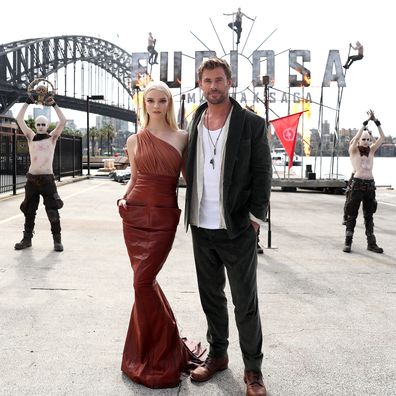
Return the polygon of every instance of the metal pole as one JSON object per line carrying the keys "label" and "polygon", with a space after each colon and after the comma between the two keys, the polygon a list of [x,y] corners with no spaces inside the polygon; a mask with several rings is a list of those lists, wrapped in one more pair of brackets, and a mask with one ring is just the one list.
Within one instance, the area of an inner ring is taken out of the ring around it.
{"label": "metal pole", "polygon": [[90,96],[87,96],[86,101],[87,122],[87,174],[90,175],[90,154],[89,145],[90,141],[89,130],[89,102]]}
{"label": "metal pole", "polygon": [[180,118],[180,129],[183,129],[184,125],[185,111],[185,94],[182,94],[181,97],[181,101]]}
{"label": "metal pole", "polygon": [[[264,99],[266,122],[266,131],[268,137],[269,123],[269,91],[268,87],[269,83],[269,76],[267,75],[262,77],[263,82],[264,86]],[[268,228],[268,243],[267,248],[271,248],[272,239],[271,222],[271,218],[270,201],[268,204],[267,216]]]}
{"label": "metal pole", "polygon": [[268,248],[271,248],[272,240],[271,220],[271,214],[270,201],[268,204],[267,218],[268,222]]}
{"label": "metal pole", "polygon": [[135,132],[136,133],[137,133],[140,126],[140,110],[139,97],[140,87],[138,86],[136,86],[136,91],[137,99],[136,97],[137,109],[136,113],[137,115],[136,122],[135,127],[136,125]]}
{"label": "metal pole", "polygon": [[57,155],[58,159],[58,181],[61,181],[61,156],[62,140],[62,136],[60,136],[57,142],[58,147],[58,151]]}
{"label": "metal pole", "polygon": [[11,130],[13,131],[12,138],[12,169],[13,189],[13,195],[16,195],[17,171],[17,133],[18,129],[16,128]]}

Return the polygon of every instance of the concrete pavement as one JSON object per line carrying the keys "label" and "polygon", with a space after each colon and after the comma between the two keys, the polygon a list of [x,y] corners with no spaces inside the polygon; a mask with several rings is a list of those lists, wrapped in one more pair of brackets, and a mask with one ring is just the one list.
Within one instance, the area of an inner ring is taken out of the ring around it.
{"label": "concrete pavement", "polygon": [[[206,383],[197,385],[185,377],[178,388],[153,390],[133,383],[120,372],[121,356],[133,298],[132,275],[122,235],[121,223],[115,202],[125,189],[123,185],[107,179],[92,178],[58,187],[66,206],[61,210],[62,236],[65,249],[61,254],[53,251],[49,224],[42,205],[38,213],[36,231],[32,248],[17,252],[12,248],[22,235],[23,218],[19,208],[23,195],[0,199],[0,395],[117,395],[244,395],[243,369],[229,292],[230,332],[230,367]],[[377,196],[379,203],[375,221],[378,244],[386,250],[382,256],[366,250],[363,221],[360,215],[351,254],[342,253],[344,228],[341,224],[344,197],[311,192],[288,193],[273,191],[271,205],[272,247],[259,257],[258,278],[260,305],[264,336],[264,378],[269,396],[316,395],[395,395],[396,389],[396,192],[378,189]],[[174,311],[182,336],[205,343],[206,322],[200,306],[191,246],[191,234],[185,233],[181,221],[171,254],[159,277],[159,281]],[[180,208],[184,207],[184,189],[179,189]],[[262,229],[262,244],[267,247],[267,230]]]}

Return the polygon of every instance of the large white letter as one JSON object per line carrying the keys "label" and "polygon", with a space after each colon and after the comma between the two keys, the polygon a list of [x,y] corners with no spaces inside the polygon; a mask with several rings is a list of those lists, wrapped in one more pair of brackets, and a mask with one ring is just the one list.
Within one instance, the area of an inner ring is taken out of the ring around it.
{"label": "large white letter", "polygon": [[[265,75],[269,75],[269,86],[273,86],[275,81],[274,56],[274,50],[262,50],[253,52],[252,67],[252,79],[254,87],[263,87],[262,76]],[[264,73],[261,72],[261,66],[262,61],[266,67],[266,72]],[[266,58],[263,61],[262,58]]]}
{"label": "large white letter", "polygon": [[302,63],[306,62],[310,62],[311,58],[309,50],[291,50],[289,53],[289,67],[295,70],[303,76],[302,80],[297,80],[297,76],[289,74],[289,87],[306,87],[310,86],[311,73],[308,69],[304,67],[304,65],[297,62],[297,57],[302,57]]}
{"label": "large white letter", "polygon": [[[343,72],[342,65],[340,57],[338,50],[330,50],[327,62],[324,76],[322,84],[323,87],[329,87],[331,81],[336,81],[339,87],[346,87],[345,78]],[[333,69],[335,66],[336,74],[332,74]]]}

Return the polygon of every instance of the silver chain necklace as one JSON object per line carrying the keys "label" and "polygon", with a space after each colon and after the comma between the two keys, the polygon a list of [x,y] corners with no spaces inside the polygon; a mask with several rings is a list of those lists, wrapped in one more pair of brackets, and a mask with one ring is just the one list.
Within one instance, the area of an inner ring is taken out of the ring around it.
{"label": "silver chain necklace", "polygon": [[210,141],[213,147],[213,153],[212,157],[209,162],[212,166],[213,170],[215,167],[215,159],[217,148],[217,144],[222,133],[225,123],[226,120],[228,116],[228,112],[226,117],[218,135],[215,142],[212,139],[209,126],[208,115],[208,110],[206,113],[206,123],[208,135]]}

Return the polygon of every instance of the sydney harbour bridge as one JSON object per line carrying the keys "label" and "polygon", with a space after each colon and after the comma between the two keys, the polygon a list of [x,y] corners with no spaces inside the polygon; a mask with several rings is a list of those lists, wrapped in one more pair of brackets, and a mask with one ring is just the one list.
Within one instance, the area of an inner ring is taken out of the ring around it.
{"label": "sydney harbour bridge", "polygon": [[56,90],[55,101],[62,107],[85,112],[87,105],[87,101],[90,96],[103,95],[104,101],[91,101],[89,105],[91,112],[105,116],[136,123],[136,116],[132,100],[134,88],[131,84],[131,55],[121,48],[107,41],[94,37],[74,35],[27,39],[4,44],[0,44],[0,114],[5,114],[15,103],[26,102],[28,84],[38,78],[44,78],[52,83]]}

